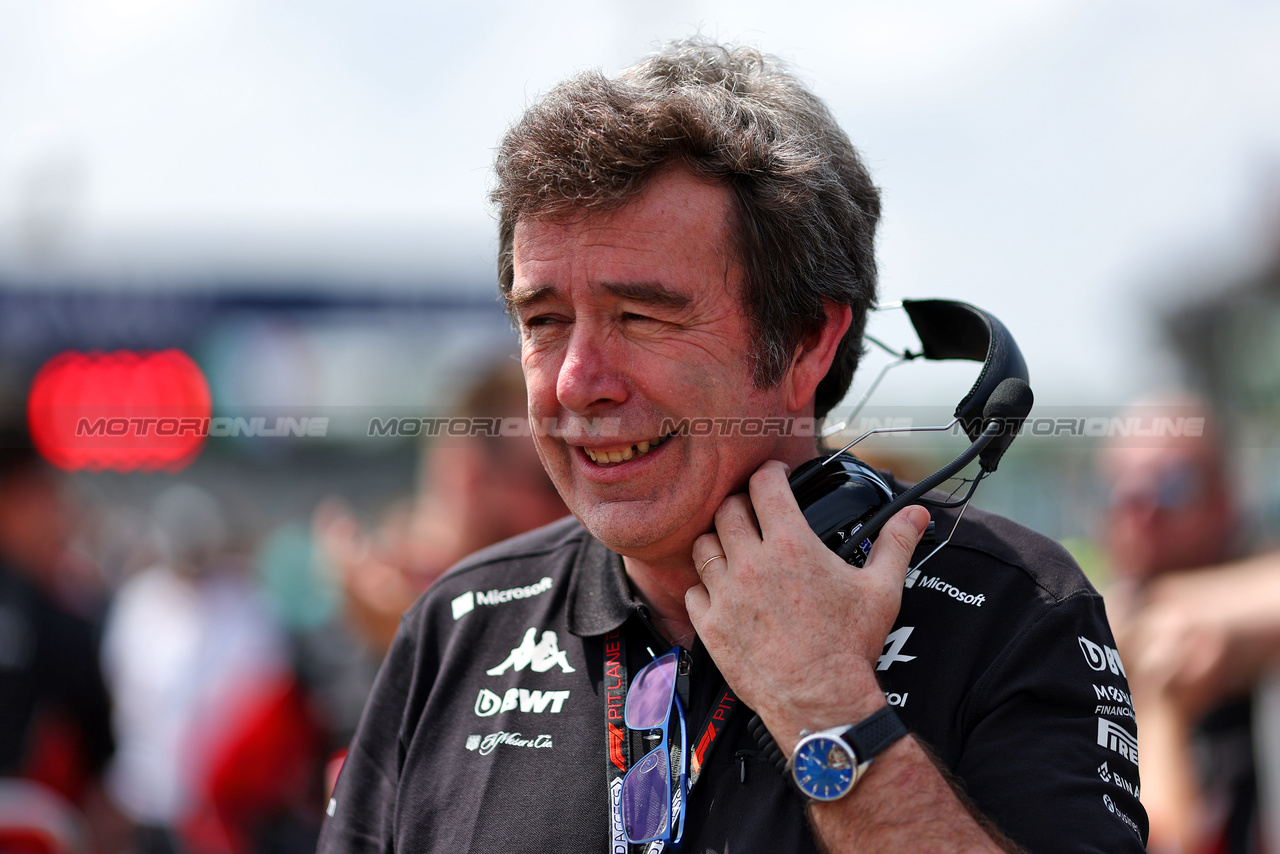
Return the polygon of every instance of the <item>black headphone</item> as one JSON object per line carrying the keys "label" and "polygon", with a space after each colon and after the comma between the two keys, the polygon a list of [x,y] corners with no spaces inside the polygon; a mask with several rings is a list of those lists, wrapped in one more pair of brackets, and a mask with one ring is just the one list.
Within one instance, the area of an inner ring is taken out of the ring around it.
{"label": "black headphone", "polygon": [[[890,517],[913,502],[940,507],[966,507],[981,479],[994,471],[1034,404],[1026,364],[1016,343],[1002,322],[987,312],[961,301],[936,300],[904,300],[902,304],[922,344],[921,352],[898,352],[879,344],[903,361],[922,357],[932,360],[960,359],[982,362],[981,374],[956,407],[952,424],[930,428],[882,428],[866,432],[838,452],[806,462],[788,480],[808,523],[823,542],[846,561],[862,567],[881,528]],[[949,463],[897,496],[876,470],[845,452],[871,433],[950,429],[958,423],[972,442],[969,447]],[[963,498],[944,501],[924,497],[926,493],[958,473],[976,457],[981,467]]]}

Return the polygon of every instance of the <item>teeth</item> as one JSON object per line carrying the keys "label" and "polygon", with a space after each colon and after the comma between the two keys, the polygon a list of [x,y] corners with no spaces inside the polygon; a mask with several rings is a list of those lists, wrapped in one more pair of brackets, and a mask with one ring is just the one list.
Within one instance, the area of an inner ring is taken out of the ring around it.
{"label": "teeth", "polygon": [[583,448],[590,459],[598,464],[614,464],[630,460],[637,456],[642,456],[660,445],[665,439],[664,436],[654,440],[644,440],[623,450],[603,451],[594,451],[588,448]]}

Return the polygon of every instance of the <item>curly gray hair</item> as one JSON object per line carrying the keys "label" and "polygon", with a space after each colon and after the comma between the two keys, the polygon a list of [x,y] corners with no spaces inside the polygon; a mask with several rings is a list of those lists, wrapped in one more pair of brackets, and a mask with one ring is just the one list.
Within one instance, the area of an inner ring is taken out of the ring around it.
{"label": "curly gray hair", "polygon": [[823,416],[845,395],[859,358],[866,313],[876,296],[874,235],[880,212],[879,194],[858,154],[825,105],[777,61],[753,49],[726,47],[699,38],[674,43],[611,80],[597,72],[584,73],[561,84],[530,108],[505,136],[496,155],[496,185],[491,194],[500,216],[499,286],[507,296],[513,284],[514,227],[520,218],[554,218],[619,208],[639,194],[653,173],[673,161],[728,188],[734,200],[733,248],[745,271],[744,303],[756,333],[752,356],[754,380],[760,388],[780,382],[798,346],[823,326],[826,302],[851,306],[854,319],[816,393],[816,416]]}

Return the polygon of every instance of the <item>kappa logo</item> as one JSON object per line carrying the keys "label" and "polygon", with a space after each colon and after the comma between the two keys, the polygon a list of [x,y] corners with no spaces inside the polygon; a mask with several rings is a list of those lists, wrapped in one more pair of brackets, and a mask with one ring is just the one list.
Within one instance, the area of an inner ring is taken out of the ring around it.
{"label": "kappa logo", "polygon": [[885,645],[887,649],[878,659],[876,670],[881,671],[886,670],[895,663],[912,661],[917,657],[913,655],[902,655],[901,650],[914,630],[914,626],[905,626],[897,629],[889,634],[886,638]]}
{"label": "kappa logo", "polygon": [[527,630],[520,645],[513,649],[506,659],[500,664],[486,671],[488,675],[495,676],[501,675],[511,668],[518,672],[530,667],[533,672],[543,673],[558,665],[564,673],[572,673],[576,671],[568,662],[566,652],[559,649],[557,634],[553,631],[543,631],[541,641],[534,642],[538,632],[535,626]]}
{"label": "kappa logo", "polygon": [[451,600],[452,615],[455,621],[475,609],[476,605],[494,606],[518,599],[528,598],[549,591],[553,583],[551,577],[543,577],[537,584],[503,590],[469,591]]}
{"label": "kappa logo", "polygon": [[1078,639],[1080,647],[1090,668],[1095,671],[1101,671],[1109,669],[1113,674],[1127,677],[1117,649],[1097,644],[1081,635]]}
{"label": "kappa logo", "polygon": [[522,713],[559,713],[570,694],[570,690],[546,691],[511,688],[501,696],[486,689],[481,689],[477,697],[474,709],[477,716],[488,717],[503,712],[513,711],[518,708]]}
{"label": "kappa logo", "polygon": [[503,745],[533,749],[548,749],[553,747],[552,735],[544,734],[529,738],[523,737],[521,733],[500,731],[483,736],[477,735],[467,736],[466,749],[473,751],[478,751],[479,755],[486,756],[493,752],[498,746]]}
{"label": "kappa logo", "polygon": [[1097,744],[1113,751],[1125,758],[1136,766],[1138,765],[1138,744],[1136,738],[1121,726],[1102,717],[1098,717]]}

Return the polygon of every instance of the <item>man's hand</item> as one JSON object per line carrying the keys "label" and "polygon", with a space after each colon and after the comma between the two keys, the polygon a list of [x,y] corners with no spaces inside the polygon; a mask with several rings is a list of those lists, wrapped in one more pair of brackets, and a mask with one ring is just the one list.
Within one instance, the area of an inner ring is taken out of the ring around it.
{"label": "man's hand", "polygon": [[1118,642],[1135,692],[1155,694],[1176,706],[1189,724],[1218,702],[1247,693],[1262,673],[1280,657],[1280,555],[1269,553],[1234,564],[1171,574],[1153,581],[1136,604],[1108,599]]}
{"label": "man's hand", "polygon": [[852,568],[825,547],[808,526],[788,485],[786,465],[770,460],[749,479],[749,494],[728,497],[715,513],[715,531],[694,541],[693,560],[702,570],[702,584],[689,588],[685,600],[690,619],[727,681],[742,700],[759,714],[785,753],[790,755],[801,729],[815,730],[861,720],[886,703],[875,676],[876,664],[898,612],[909,559],[930,517],[922,507],[910,507],[895,515],[882,529],[866,567]]}

